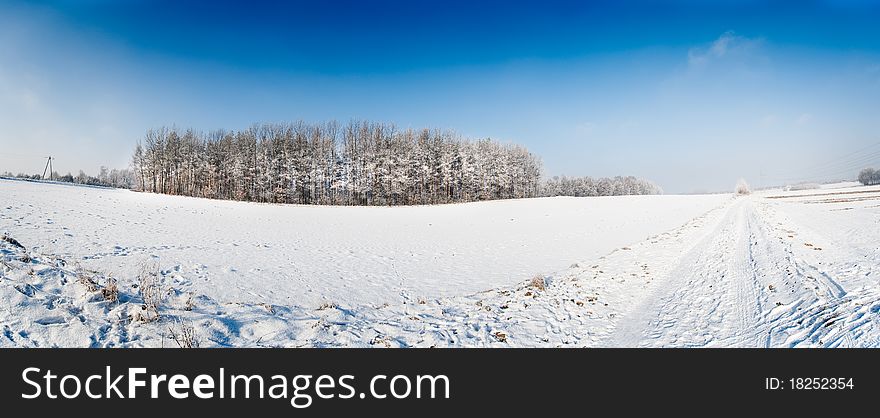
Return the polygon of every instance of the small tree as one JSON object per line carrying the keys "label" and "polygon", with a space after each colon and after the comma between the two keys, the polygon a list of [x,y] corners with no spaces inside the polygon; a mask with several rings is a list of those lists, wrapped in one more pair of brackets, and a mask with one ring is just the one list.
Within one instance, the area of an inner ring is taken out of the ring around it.
{"label": "small tree", "polygon": [[748,184],[745,180],[741,178],[737,182],[735,189],[735,194],[738,195],[749,195],[751,192]]}

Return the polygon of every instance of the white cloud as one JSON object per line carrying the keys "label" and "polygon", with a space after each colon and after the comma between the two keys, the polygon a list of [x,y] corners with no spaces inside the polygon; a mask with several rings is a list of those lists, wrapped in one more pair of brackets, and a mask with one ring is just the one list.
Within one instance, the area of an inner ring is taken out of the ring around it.
{"label": "white cloud", "polygon": [[869,78],[869,82],[871,82],[874,87],[880,87],[880,64],[874,64],[867,67],[866,72]]}
{"label": "white cloud", "polygon": [[595,130],[597,125],[592,122],[583,122],[585,123],[578,124],[575,129],[579,137],[588,137],[592,135]]}
{"label": "white cloud", "polygon": [[688,62],[690,66],[695,67],[703,66],[713,61],[721,60],[728,57],[741,55],[750,51],[757,47],[761,43],[761,39],[754,39],[741,36],[732,31],[727,31],[714,41],[707,45],[691,48],[688,52]]}
{"label": "white cloud", "polygon": [[20,100],[22,105],[25,109],[33,111],[40,105],[40,99],[38,95],[33,91],[29,89],[24,89],[21,93]]}
{"label": "white cloud", "polygon": [[803,113],[798,117],[796,121],[796,125],[801,126],[808,124],[812,119],[812,115],[809,113]]}

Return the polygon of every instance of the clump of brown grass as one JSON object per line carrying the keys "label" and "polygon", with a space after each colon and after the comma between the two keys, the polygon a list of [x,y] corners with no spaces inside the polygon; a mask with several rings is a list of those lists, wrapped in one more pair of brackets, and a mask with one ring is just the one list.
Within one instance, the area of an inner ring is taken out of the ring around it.
{"label": "clump of brown grass", "polygon": [[529,286],[535,289],[542,291],[546,290],[546,285],[545,280],[542,275],[537,275],[533,277],[529,283]]}
{"label": "clump of brown grass", "polygon": [[179,320],[167,328],[171,339],[181,348],[198,348],[200,345],[200,340],[196,334],[195,329],[192,325]]}
{"label": "clump of brown grass", "polygon": [[93,278],[88,275],[83,273],[79,273],[78,276],[77,282],[82,285],[86,288],[88,292],[96,292],[98,289],[98,284]]}
{"label": "clump of brown grass", "polygon": [[117,280],[110,276],[107,280],[107,284],[101,290],[101,292],[103,299],[111,303],[117,303],[119,300],[119,293]]}
{"label": "clump of brown grass", "polygon": [[158,266],[154,263],[144,263],[141,267],[138,277],[138,292],[142,300],[141,310],[135,313],[134,319],[141,322],[151,322],[159,320],[159,310],[162,300],[162,294],[160,286]]}

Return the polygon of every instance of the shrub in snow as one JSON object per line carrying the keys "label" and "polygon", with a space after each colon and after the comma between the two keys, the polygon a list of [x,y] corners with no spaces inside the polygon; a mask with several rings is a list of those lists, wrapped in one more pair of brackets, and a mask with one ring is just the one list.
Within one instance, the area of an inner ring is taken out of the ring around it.
{"label": "shrub in snow", "polygon": [[171,339],[181,348],[197,348],[200,346],[200,342],[196,334],[195,329],[192,325],[185,323],[180,320],[178,320],[168,328],[168,331]]}
{"label": "shrub in snow", "polygon": [[739,179],[736,185],[735,190],[735,194],[738,195],[747,195],[751,193],[749,186],[744,179]]}
{"label": "shrub in snow", "polygon": [[102,295],[105,300],[111,303],[118,303],[119,299],[119,294],[117,280],[111,277],[107,279],[107,284],[101,291]]}
{"label": "shrub in snow", "polygon": [[12,246],[20,249],[25,250],[25,247],[16,240],[13,238],[5,234],[4,233],[0,239],[0,240],[4,241],[12,245]]}
{"label": "shrub in snow", "polygon": [[185,300],[184,309],[186,311],[192,311],[195,306],[193,299],[193,295],[189,294],[186,301]]}
{"label": "shrub in snow", "polygon": [[98,285],[96,281],[87,275],[83,272],[78,272],[79,277],[77,281],[82,285],[85,286],[88,292],[96,292],[98,289]]}
{"label": "shrub in snow", "polygon": [[538,290],[543,291],[546,289],[546,285],[544,277],[540,275],[537,275],[531,279],[529,286]]}
{"label": "shrub in snow", "polygon": [[134,319],[141,322],[152,322],[159,319],[159,309],[162,295],[159,282],[159,277],[158,266],[153,263],[142,264],[138,277],[138,290],[143,302],[141,309],[134,314]]}

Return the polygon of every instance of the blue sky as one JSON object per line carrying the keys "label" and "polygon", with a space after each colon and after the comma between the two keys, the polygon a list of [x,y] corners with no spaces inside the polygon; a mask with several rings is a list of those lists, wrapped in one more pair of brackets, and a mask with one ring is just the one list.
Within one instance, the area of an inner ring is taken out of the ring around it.
{"label": "blue sky", "polygon": [[410,127],[450,128],[468,137],[489,137],[523,144],[543,158],[547,175],[636,175],[655,180],[669,192],[729,190],[740,176],[757,185],[853,176],[861,165],[880,164],[880,9],[874,2],[700,2],[696,1],[603,3],[410,1],[406,2],[329,2],[199,3],[101,0],[34,2],[0,0],[0,170],[41,172],[44,155],[55,155],[57,170],[96,172],[99,166],[124,167],[135,142],[148,128],[174,124],[181,127],[240,129],[257,122],[369,119]]}

